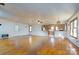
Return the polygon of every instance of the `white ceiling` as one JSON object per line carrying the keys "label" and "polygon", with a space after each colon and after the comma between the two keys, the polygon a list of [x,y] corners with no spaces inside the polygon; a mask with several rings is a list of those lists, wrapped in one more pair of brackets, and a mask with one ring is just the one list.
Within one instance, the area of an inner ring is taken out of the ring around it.
{"label": "white ceiling", "polygon": [[62,23],[63,22],[73,15],[75,12],[79,10],[79,6],[78,8],[79,4],[75,3],[77,4],[73,4],[69,3],[71,4],[65,3],[6,3],[5,6],[0,6],[0,18],[1,18],[13,21],[29,24],[36,24],[38,19],[40,19],[43,23],[44,24],[53,24],[57,22],[59,19]]}

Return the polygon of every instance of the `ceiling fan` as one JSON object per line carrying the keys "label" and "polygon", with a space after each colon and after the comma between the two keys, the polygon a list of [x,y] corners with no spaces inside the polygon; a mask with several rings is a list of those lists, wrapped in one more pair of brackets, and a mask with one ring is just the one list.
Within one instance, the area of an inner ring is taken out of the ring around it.
{"label": "ceiling fan", "polygon": [[43,23],[40,18],[42,17],[38,16],[37,24],[38,22],[38,24],[42,24]]}
{"label": "ceiling fan", "polygon": [[39,20],[36,22],[41,23],[43,22]]}

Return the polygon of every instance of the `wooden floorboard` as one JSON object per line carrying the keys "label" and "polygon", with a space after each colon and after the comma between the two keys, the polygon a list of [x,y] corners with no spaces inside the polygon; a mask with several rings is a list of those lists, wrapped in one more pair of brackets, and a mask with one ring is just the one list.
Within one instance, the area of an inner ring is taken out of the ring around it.
{"label": "wooden floorboard", "polygon": [[71,42],[66,38],[62,39],[63,38],[55,38],[51,37],[39,36],[19,36],[21,37],[17,37],[6,39],[1,39],[0,42],[0,54],[3,55],[75,55],[79,54],[79,48],[77,47]]}

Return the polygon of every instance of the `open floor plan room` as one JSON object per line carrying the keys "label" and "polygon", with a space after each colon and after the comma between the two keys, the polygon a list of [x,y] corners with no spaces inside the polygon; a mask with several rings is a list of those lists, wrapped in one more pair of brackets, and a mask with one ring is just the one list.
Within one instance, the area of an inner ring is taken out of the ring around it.
{"label": "open floor plan room", "polygon": [[0,55],[79,55],[79,4],[77,3],[0,3]]}

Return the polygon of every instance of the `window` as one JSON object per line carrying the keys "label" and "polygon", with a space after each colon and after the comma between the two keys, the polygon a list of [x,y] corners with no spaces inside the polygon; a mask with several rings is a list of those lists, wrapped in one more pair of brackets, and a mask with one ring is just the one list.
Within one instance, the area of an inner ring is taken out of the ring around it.
{"label": "window", "polygon": [[59,26],[56,26],[56,30],[59,30],[58,27]]}
{"label": "window", "polygon": [[78,35],[77,33],[78,33],[77,29],[78,31],[78,21],[76,17],[75,19],[70,22],[70,32],[71,36],[76,37],[77,39]]}
{"label": "window", "polygon": [[41,31],[45,31],[46,30],[45,25],[42,25],[41,29],[43,30]]}
{"label": "window", "polygon": [[74,34],[74,37],[77,37],[77,28],[78,30],[77,20],[74,20],[74,26],[73,30]]}
{"label": "window", "polygon": [[33,31],[32,30],[32,26],[30,24],[29,28],[29,32]]}
{"label": "window", "polygon": [[70,27],[70,32],[72,33],[70,33],[73,37],[73,22],[71,22]]}
{"label": "window", "polygon": [[54,26],[52,26],[50,30],[50,31],[54,31]]}
{"label": "window", "polygon": [[70,33],[70,24],[67,24],[67,32]]}

